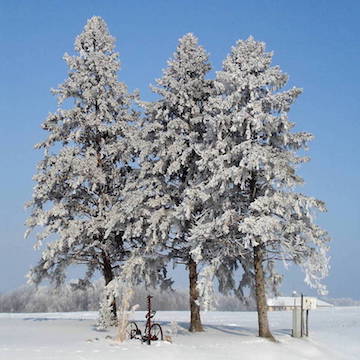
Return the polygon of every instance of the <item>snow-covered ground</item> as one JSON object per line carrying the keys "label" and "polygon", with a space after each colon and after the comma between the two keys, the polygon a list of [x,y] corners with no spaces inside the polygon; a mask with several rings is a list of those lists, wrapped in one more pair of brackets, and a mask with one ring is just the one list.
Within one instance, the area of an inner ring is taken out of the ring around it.
{"label": "snow-covered ground", "polygon": [[[112,338],[115,334],[115,329],[102,332],[95,329],[94,325],[97,314],[93,312],[26,314],[0,314],[0,360],[34,360],[57,359],[61,360],[128,359],[166,360],[171,359],[199,360],[226,359],[258,359],[294,360],[301,359],[360,359],[360,307],[342,308],[337,307],[310,311],[310,338],[296,339],[291,337],[291,312],[277,312],[269,313],[272,330],[279,342],[273,343],[256,337],[256,314],[252,312],[210,312],[202,314],[206,330],[204,333],[190,334],[186,329],[188,325],[188,312],[157,312],[155,319],[163,325],[166,334],[171,335],[173,342],[154,342],[151,347],[136,340],[129,340],[123,343],[116,343]],[[133,319],[141,321],[141,329],[144,325],[144,312],[136,312]],[[176,327],[174,321],[178,322]]]}

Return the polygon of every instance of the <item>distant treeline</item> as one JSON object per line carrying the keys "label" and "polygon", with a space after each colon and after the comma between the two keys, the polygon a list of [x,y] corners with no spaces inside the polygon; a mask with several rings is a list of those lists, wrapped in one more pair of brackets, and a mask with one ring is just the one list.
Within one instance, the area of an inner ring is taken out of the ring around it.
{"label": "distant treeline", "polygon": [[[104,285],[102,280],[93,282],[93,286],[85,289],[75,289],[71,285],[66,284],[57,289],[47,286],[38,287],[27,285],[21,287],[13,291],[4,294],[0,294],[0,312],[61,312],[84,311],[97,311],[102,297]],[[146,296],[150,293],[153,297],[154,310],[189,310],[189,305],[188,290],[163,291],[156,289],[146,289],[142,287],[136,287],[132,303],[139,304],[138,310],[146,310]],[[255,302],[250,300],[250,304],[245,304],[241,302],[235,296],[226,296],[217,294],[215,299],[214,310],[223,311],[236,311],[255,310]],[[360,306],[360,301],[349,298],[324,298],[325,301],[337,306]]]}
{"label": "distant treeline", "polygon": [[360,306],[360,300],[355,300],[351,298],[323,298],[323,300],[335,306]]}
{"label": "distant treeline", "polygon": [[[68,284],[66,284],[57,289],[47,286],[38,287],[27,285],[21,287],[13,291],[4,294],[0,294],[0,312],[60,312],[83,311],[98,311],[104,288],[103,282],[99,280],[93,283],[93,286],[85,289],[77,289]],[[140,305],[138,310],[146,310],[146,296],[150,293],[153,297],[154,310],[189,310],[189,299],[187,290],[162,291],[158,289],[146,289],[142,287],[136,287],[132,303]],[[223,311],[234,311],[255,310],[255,302],[251,301],[250,304],[244,304],[235,297],[231,296],[217,295],[215,299],[214,310]]]}

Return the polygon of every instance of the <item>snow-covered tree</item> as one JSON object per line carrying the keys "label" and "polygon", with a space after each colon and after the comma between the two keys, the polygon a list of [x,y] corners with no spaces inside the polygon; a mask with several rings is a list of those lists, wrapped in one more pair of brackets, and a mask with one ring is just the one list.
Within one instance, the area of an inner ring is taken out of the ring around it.
{"label": "snow-covered tree", "polygon": [[49,115],[41,127],[49,134],[44,141],[36,145],[36,149],[44,149],[44,156],[38,165],[32,199],[28,204],[32,212],[27,221],[28,233],[36,231],[36,248],[45,247],[40,261],[29,273],[30,280],[36,283],[47,277],[57,285],[64,281],[66,268],[72,264],[83,264],[88,268],[83,285],[97,269],[102,272],[106,284],[113,280],[115,270],[123,260],[129,256],[131,249],[124,240],[123,235],[126,225],[116,231],[108,231],[111,211],[115,205],[119,206],[127,196],[125,192],[126,184],[134,176],[136,169],[132,166],[134,159],[132,140],[133,125],[137,120],[137,113],[132,110],[132,103],[134,96],[129,94],[125,85],[117,80],[117,74],[120,67],[118,55],[114,50],[115,39],[110,35],[106,24],[101,17],[92,17],[87,23],[82,33],[76,38],[75,49],[78,54],[74,56],[65,54],[64,58],[70,70],[67,79],[53,93],[58,96],[58,111]]}
{"label": "snow-covered tree", "polygon": [[185,264],[188,268],[190,284],[190,302],[191,316],[190,331],[202,331],[198,301],[197,282],[197,267],[189,252],[190,248],[188,242],[193,216],[198,213],[197,202],[192,196],[191,189],[198,176],[196,162],[199,158],[196,147],[203,142],[203,136],[205,132],[203,120],[204,108],[212,89],[212,81],[205,78],[210,68],[206,51],[199,45],[196,37],[190,33],[182,37],[172,58],[168,62],[168,67],[164,70],[163,77],[157,80],[157,86],[152,89],[160,98],[156,101],[144,104],[146,118],[142,128],[142,139],[139,143],[139,156],[141,168],[140,177],[138,188],[141,189],[142,203],[141,208],[147,213],[144,217],[149,224],[147,228],[147,235],[150,247],[154,248],[158,247],[169,250],[168,254],[175,262]]}
{"label": "snow-covered tree", "polygon": [[[272,54],[265,51],[265,44],[250,37],[247,41],[239,41],[224,62],[222,71],[218,72],[214,86],[218,93],[209,100],[208,114],[206,118],[211,150],[203,151],[197,166],[210,175],[198,186],[195,195],[203,200],[203,210],[192,230],[193,249],[192,254],[197,261],[209,261],[209,266],[205,269],[201,282],[204,288],[215,273],[231,274],[231,269],[238,260],[242,265],[245,273],[239,287],[251,284],[256,295],[259,324],[259,336],[272,338],[267,319],[266,292],[266,273],[274,288],[278,286],[280,280],[274,265],[276,260],[291,261],[301,266],[305,273],[305,282],[321,291],[326,290],[320,281],[328,272],[327,244],[329,240],[328,234],[313,223],[313,210],[326,211],[323,202],[296,192],[296,188],[304,182],[296,173],[296,166],[310,160],[306,157],[297,155],[297,151],[305,149],[312,135],[305,132],[291,132],[295,124],[288,119],[288,111],[302,90],[296,88],[280,91],[286,85],[288,77],[276,66],[271,66]],[[229,275],[227,287],[234,286],[234,280]]]}

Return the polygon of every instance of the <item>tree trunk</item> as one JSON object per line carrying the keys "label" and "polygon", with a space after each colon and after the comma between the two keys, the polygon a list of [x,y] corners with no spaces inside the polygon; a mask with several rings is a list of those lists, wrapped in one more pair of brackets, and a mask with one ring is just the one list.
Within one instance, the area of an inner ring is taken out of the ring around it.
{"label": "tree trunk", "polygon": [[254,259],[255,281],[255,290],[257,307],[258,317],[258,321],[259,337],[263,337],[273,341],[275,340],[269,328],[267,313],[267,308],[265,288],[265,280],[263,267],[264,251],[262,245],[257,245],[259,246],[254,247]]}
{"label": "tree trunk", "polygon": [[[103,252],[102,256],[103,262],[102,266],[104,267],[102,269],[105,282],[105,286],[107,286],[114,278],[113,272],[110,260],[108,256]],[[114,300],[112,304],[112,310],[111,310],[115,321],[117,318],[116,301]]]}
{"label": "tree trunk", "polygon": [[200,312],[200,307],[197,302],[199,296],[197,288],[197,281],[198,277],[197,270],[197,264],[190,256],[188,264],[189,275],[190,303],[190,323],[189,332],[200,332],[204,331],[203,327],[201,323]]}

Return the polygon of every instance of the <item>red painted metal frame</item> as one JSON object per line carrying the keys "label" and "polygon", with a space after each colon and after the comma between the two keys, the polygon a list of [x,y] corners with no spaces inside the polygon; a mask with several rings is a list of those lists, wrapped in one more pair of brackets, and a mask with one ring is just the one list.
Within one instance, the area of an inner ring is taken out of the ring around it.
{"label": "red painted metal frame", "polygon": [[[145,327],[144,336],[141,336],[141,332],[135,322],[128,323],[131,324],[135,324],[136,330],[135,329],[136,333],[135,336],[131,336],[134,330],[130,330],[130,338],[136,338],[137,335],[140,335],[140,339],[144,342],[145,342],[149,345],[151,345],[151,341],[162,340],[163,340],[163,334],[161,326],[157,323],[154,323],[150,320],[154,317],[155,313],[155,312],[152,311],[152,305],[151,301],[152,297],[153,296],[149,295],[147,297],[147,306],[146,323]],[[152,335],[151,331],[152,328],[161,330],[160,331],[160,332]],[[160,337],[156,336],[160,334]]]}
{"label": "red painted metal frame", "polygon": [[151,317],[153,316],[151,312],[151,302],[152,296],[150,295],[148,295],[147,298],[148,312],[146,316],[147,320],[146,326],[147,330],[147,344],[150,345],[151,345]]}

